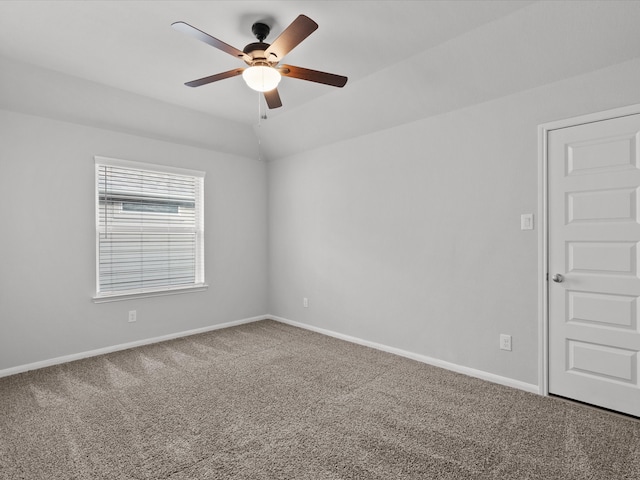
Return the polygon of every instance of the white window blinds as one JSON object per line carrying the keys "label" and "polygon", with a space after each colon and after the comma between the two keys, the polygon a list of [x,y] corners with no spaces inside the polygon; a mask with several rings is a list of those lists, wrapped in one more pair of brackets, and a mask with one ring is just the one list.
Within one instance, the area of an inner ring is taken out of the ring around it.
{"label": "white window blinds", "polygon": [[96,196],[97,298],[112,296],[165,291],[204,286],[204,250],[203,197],[204,173],[155,165],[96,157]]}

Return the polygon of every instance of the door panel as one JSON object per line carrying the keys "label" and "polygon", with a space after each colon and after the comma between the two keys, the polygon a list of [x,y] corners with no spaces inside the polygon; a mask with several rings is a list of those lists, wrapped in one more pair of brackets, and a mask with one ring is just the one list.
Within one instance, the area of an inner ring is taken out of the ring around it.
{"label": "door panel", "polygon": [[567,224],[601,222],[637,222],[637,189],[623,188],[619,189],[584,192],[576,192],[568,194],[566,203],[567,211]]}
{"label": "door panel", "polygon": [[[591,139],[573,142],[567,145],[566,170],[570,176],[585,174],[601,173],[625,170],[638,169],[638,161],[636,149],[638,141],[636,132],[622,135],[606,135],[602,137],[595,137]],[[589,129],[595,124],[589,124],[585,126]],[[584,126],[570,127],[571,128],[580,128]]]}
{"label": "door panel", "polygon": [[620,328],[630,330],[637,330],[637,297],[625,295],[611,295],[589,292],[578,292],[567,290],[568,298],[568,315],[567,322],[579,324],[584,323],[598,325],[611,328]]}
{"label": "door panel", "polygon": [[640,114],[554,130],[548,133],[549,275],[561,274],[561,282],[549,281],[549,392],[640,417],[640,386],[638,376],[640,365],[640,333],[638,317],[638,299],[640,295],[640,224],[639,220],[640,160],[638,145],[640,137]]}
{"label": "door panel", "polygon": [[636,259],[637,243],[633,242],[572,242],[567,242],[567,264],[566,268],[567,272],[600,274],[637,275],[637,263]]}
{"label": "door panel", "polygon": [[633,365],[637,362],[637,352],[608,346],[572,340],[568,340],[567,344],[569,372],[578,372],[605,380],[609,379],[631,383],[636,383],[636,370]]}

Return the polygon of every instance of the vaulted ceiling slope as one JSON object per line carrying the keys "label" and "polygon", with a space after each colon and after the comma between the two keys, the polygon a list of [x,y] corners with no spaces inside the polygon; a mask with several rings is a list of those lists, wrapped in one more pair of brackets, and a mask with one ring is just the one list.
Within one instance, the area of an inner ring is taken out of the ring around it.
{"label": "vaulted ceiling slope", "polygon": [[281,158],[302,151],[473,105],[628,61],[640,56],[640,31],[637,27],[640,21],[640,2],[555,1],[538,2],[424,50],[418,50],[412,55],[350,85],[350,90],[305,103],[289,115],[275,118],[261,126],[262,136],[280,141],[269,142],[269,158]]}
{"label": "vaulted ceiling slope", "polygon": [[[308,149],[460,108],[630,60],[638,56],[640,1],[347,1],[320,1],[157,1],[2,1],[0,10],[0,107],[139,133],[232,152],[245,156],[256,156],[258,135],[266,158],[280,158]],[[343,90],[285,77],[279,89],[285,107],[268,111],[268,119],[258,123],[260,96],[247,88],[239,77],[196,88],[184,87],[184,82],[237,67],[243,63],[220,51],[170,28],[171,23],[181,19],[240,49],[254,40],[249,29],[259,19],[272,25],[271,42],[301,12],[309,16],[321,27],[285,58],[289,64],[346,75],[350,78]]]}

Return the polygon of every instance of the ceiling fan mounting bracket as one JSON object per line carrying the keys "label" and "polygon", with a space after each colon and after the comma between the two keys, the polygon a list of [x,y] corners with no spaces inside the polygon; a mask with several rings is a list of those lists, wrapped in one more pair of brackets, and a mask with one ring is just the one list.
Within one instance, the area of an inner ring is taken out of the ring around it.
{"label": "ceiling fan mounting bracket", "polygon": [[261,22],[257,22],[252,25],[252,33],[255,35],[259,42],[263,42],[264,39],[269,35],[270,31],[270,26]]}

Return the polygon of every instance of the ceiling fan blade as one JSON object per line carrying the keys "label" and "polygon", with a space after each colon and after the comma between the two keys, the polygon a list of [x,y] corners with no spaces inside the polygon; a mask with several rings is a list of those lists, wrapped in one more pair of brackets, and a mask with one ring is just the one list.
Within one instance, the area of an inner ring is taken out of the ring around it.
{"label": "ceiling fan blade", "polygon": [[197,39],[229,54],[237,58],[250,60],[250,57],[248,56],[242,51],[217,39],[206,33],[182,21],[172,23],[171,27],[183,33],[191,36]]}
{"label": "ceiling fan blade", "polygon": [[192,87],[196,87],[204,85],[235,76],[241,75],[245,68],[239,68],[231,70],[199,79],[185,83],[186,86]]}
{"label": "ceiling fan blade", "polygon": [[276,69],[284,76],[291,77],[314,82],[342,88],[346,84],[348,79],[347,77],[329,73],[288,65],[281,65]]}
{"label": "ceiling fan blade", "polygon": [[269,108],[272,109],[278,108],[282,106],[282,104],[277,88],[270,91],[264,92],[264,96],[266,101]]}
{"label": "ceiling fan blade", "polygon": [[299,15],[274,41],[265,52],[267,60],[271,60],[270,55],[275,55],[275,61],[281,61],[287,53],[288,53],[318,28],[318,24],[305,15]]}

